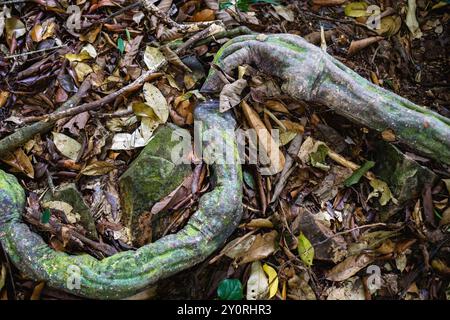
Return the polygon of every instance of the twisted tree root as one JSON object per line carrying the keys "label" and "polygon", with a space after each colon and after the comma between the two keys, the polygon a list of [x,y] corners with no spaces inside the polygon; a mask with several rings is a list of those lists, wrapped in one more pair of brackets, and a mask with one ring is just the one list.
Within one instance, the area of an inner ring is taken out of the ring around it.
{"label": "twisted tree root", "polygon": [[[14,176],[7,174],[0,170],[0,241],[13,262],[20,270],[34,279],[45,281],[52,287],[85,297],[101,299],[123,298],[133,295],[160,280],[201,262],[217,249],[236,228],[241,218],[242,210],[242,173],[238,161],[238,153],[234,135],[230,135],[234,128],[235,122],[231,115],[218,113],[218,104],[206,102],[196,108],[195,119],[202,122],[213,136],[222,136],[233,152],[234,163],[212,165],[215,189],[199,199],[199,208],[182,230],[175,234],[166,236],[155,242],[144,246],[135,251],[121,252],[100,261],[86,254],[75,256],[53,250],[36,234],[31,231],[21,218],[26,199],[24,192]],[[79,288],[75,279],[79,274]]]}
{"label": "twisted tree root", "polygon": [[[450,164],[450,119],[423,107],[417,105],[408,100],[375,85],[366,80],[337,60],[298,36],[285,34],[267,35],[244,35],[235,38],[224,45],[217,54],[214,61],[222,70],[228,73],[240,65],[247,64],[253,64],[260,70],[268,74],[279,77],[283,82],[282,90],[294,98],[324,104],[340,114],[355,122],[379,131],[391,129],[399,140],[419,152],[443,163]],[[202,88],[203,92],[219,93],[224,85],[216,71],[212,69]]]}

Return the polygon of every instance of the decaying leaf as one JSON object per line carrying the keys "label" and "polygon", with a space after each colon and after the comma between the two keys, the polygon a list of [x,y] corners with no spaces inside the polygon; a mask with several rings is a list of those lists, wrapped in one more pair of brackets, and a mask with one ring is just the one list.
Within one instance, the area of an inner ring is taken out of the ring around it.
{"label": "decaying leaf", "polygon": [[81,218],[80,214],[73,211],[74,209],[71,205],[65,202],[61,201],[47,201],[49,202],[45,202],[41,205],[45,208],[57,210],[62,211],[65,215],[66,216],[69,223],[74,224],[81,220],[79,219]]}
{"label": "decaying leaf", "polygon": [[147,46],[144,55],[144,61],[148,69],[151,70],[164,61],[165,61],[165,57],[163,53],[157,48],[149,46]]}
{"label": "decaying leaf", "polygon": [[389,187],[386,182],[383,181],[378,179],[371,179],[370,184],[374,190],[369,194],[368,199],[368,200],[373,197],[379,197],[379,203],[383,206],[385,206],[391,199],[394,204],[398,202],[397,201],[393,196]]}
{"label": "decaying leaf", "polygon": [[235,259],[239,264],[243,264],[259,260],[266,258],[272,254],[276,249],[276,238],[278,234],[277,231],[274,230],[270,232],[263,235],[260,234],[256,235],[246,236],[236,239],[229,243],[221,252],[231,258]]}
{"label": "decaying leaf", "polygon": [[53,132],[53,140],[56,147],[61,154],[74,161],[77,161],[81,148],[81,144],[77,141],[63,134],[55,132]]}
{"label": "decaying leaf", "polygon": [[240,96],[243,90],[247,85],[247,81],[244,79],[239,79],[234,82],[229,84],[225,84],[220,94],[220,104],[219,106],[220,112],[225,112],[239,104],[242,101]]}
{"label": "decaying leaf", "polygon": [[326,279],[333,281],[343,281],[348,279],[353,276],[362,269],[371,263],[374,259],[373,257],[367,254],[362,254],[358,255],[354,255],[347,258],[343,261],[334,267],[326,273]]}
{"label": "decaying leaf", "polygon": [[34,174],[35,174],[33,166],[29,158],[25,153],[22,148],[18,148],[12,153],[10,153],[2,158],[2,161],[6,163],[12,167],[16,172],[21,172],[31,178],[34,178]]}
{"label": "decaying leaf", "polygon": [[414,38],[421,38],[422,36],[422,32],[421,32],[419,24],[416,17],[416,10],[417,6],[416,4],[416,0],[408,0],[408,6],[406,20],[405,22]]}
{"label": "decaying leaf", "polygon": [[349,279],[342,285],[338,286],[334,286],[326,290],[327,300],[365,300],[364,288],[362,282],[359,277],[354,277]]}
{"label": "decaying leaf", "polygon": [[[279,149],[279,145],[275,141],[267,129],[257,113],[244,101],[242,101],[241,104],[245,117],[252,127],[252,128],[256,130],[256,134],[259,140],[259,147],[263,148],[267,156],[270,163],[270,168],[261,168],[261,174],[266,175],[272,175],[278,173],[283,169],[285,162],[285,158],[283,153]],[[260,156],[262,151],[260,150]]]}
{"label": "decaying leaf", "polygon": [[352,2],[345,6],[345,10],[344,11],[346,16],[358,18],[359,17],[366,17],[370,15],[367,11],[368,6],[366,2]]}
{"label": "decaying leaf", "polygon": [[145,83],[143,89],[145,100],[148,105],[152,108],[160,123],[164,123],[167,121],[169,114],[169,110],[167,102],[165,98],[157,87],[149,83]]}
{"label": "decaying leaf", "polygon": [[115,169],[115,168],[114,164],[104,161],[97,161],[85,167],[80,173],[84,175],[91,176],[103,175],[106,174]]}
{"label": "decaying leaf", "polygon": [[326,144],[320,141],[315,141],[313,138],[309,137],[303,142],[298,155],[300,159],[303,163],[311,163],[312,166],[319,168],[323,170],[329,170],[330,166],[326,165],[325,162],[326,157],[328,154],[329,149]]}
{"label": "decaying leaf", "polygon": [[261,261],[254,261],[251,266],[250,275],[247,282],[247,292],[246,296],[247,300],[261,300],[266,298],[269,290],[269,281],[261,265]]}

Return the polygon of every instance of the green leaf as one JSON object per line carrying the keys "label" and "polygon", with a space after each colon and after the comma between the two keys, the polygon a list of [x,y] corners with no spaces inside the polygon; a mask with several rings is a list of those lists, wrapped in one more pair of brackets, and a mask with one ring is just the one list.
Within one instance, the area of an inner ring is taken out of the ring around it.
{"label": "green leaf", "polygon": [[370,161],[366,161],[368,162],[365,162],[363,166],[362,166],[358,169],[348,178],[344,181],[344,183],[345,187],[349,187],[359,182],[362,176],[366,174],[370,169],[374,167],[375,163],[376,162]]}
{"label": "green leaf", "polygon": [[244,181],[252,190],[256,190],[256,184],[254,178],[252,174],[246,170],[244,170],[243,175]]}
{"label": "green leaf", "polygon": [[125,45],[124,41],[120,36],[117,41],[118,49],[121,54],[123,54],[125,50]]}
{"label": "green leaf", "polygon": [[242,285],[239,279],[225,279],[220,282],[220,283],[217,290],[217,294],[220,300],[241,300],[243,297],[243,290]]}
{"label": "green leaf", "polygon": [[47,224],[49,221],[51,216],[51,212],[49,208],[47,208],[42,212],[41,221],[42,223]]}
{"label": "green leaf", "polygon": [[247,12],[249,10],[250,0],[237,0],[236,3],[236,7],[240,10],[244,12]]}
{"label": "green leaf", "polygon": [[303,233],[300,233],[299,237],[298,238],[298,252],[301,259],[307,266],[312,266],[314,257],[314,248],[311,244],[310,242]]}
{"label": "green leaf", "polygon": [[326,157],[328,154],[329,148],[324,144],[322,143],[318,145],[317,150],[316,152],[310,154],[310,157],[311,165],[320,169],[325,170],[325,171],[330,169],[330,166],[326,165],[325,163]]}
{"label": "green leaf", "polygon": [[131,41],[131,35],[128,29],[126,28],[125,32],[126,31],[127,40],[130,41]]}

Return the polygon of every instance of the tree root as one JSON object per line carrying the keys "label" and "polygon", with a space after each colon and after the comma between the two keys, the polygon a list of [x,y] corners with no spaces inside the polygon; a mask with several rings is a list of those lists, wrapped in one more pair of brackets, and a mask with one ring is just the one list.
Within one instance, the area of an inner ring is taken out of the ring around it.
{"label": "tree root", "polygon": [[[225,73],[230,73],[237,67],[244,64],[254,64],[258,70],[281,78],[283,82],[282,90],[294,98],[323,104],[340,114],[355,122],[381,132],[388,129],[394,132],[398,140],[404,143],[413,149],[427,156],[443,163],[450,164],[450,119],[423,107],[417,105],[393,93],[371,83],[329,55],[298,36],[286,34],[266,35],[261,34],[241,36],[227,42],[216,55],[214,61]],[[212,69],[202,88],[202,92],[219,93],[224,84],[216,71]]]}
{"label": "tree root", "polygon": [[14,264],[25,274],[36,280],[46,281],[48,285],[80,296],[99,299],[110,299],[125,298],[139,292],[158,281],[201,262],[222,245],[239,224],[242,212],[242,173],[239,163],[237,147],[233,133],[235,122],[230,114],[219,114],[218,103],[206,102],[196,108],[195,118],[203,124],[212,136],[221,136],[232,149],[234,163],[212,164],[212,174],[216,189],[200,197],[199,208],[193,215],[185,227],[178,233],[166,236],[135,251],[121,252],[100,261],[87,254],[75,255],[54,251],[21,220],[26,200],[25,193],[15,177],[0,170],[0,241]]}

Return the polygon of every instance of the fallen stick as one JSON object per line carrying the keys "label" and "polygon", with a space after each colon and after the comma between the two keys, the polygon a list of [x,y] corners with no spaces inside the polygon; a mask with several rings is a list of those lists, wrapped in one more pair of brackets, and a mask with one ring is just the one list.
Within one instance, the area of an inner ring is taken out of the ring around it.
{"label": "fallen stick", "polygon": [[[37,134],[44,133],[50,130],[54,125],[55,121],[41,121],[31,125],[21,128],[12,134],[0,140],[0,157],[6,156],[5,155],[10,152],[13,151],[27,142],[31,139]],[[68,110],[79,104],[82,99],[87,92],[91,87],[91,83],[87,77],[81,85],[77,92],[62,105],[58,110],[61,111]]]}

